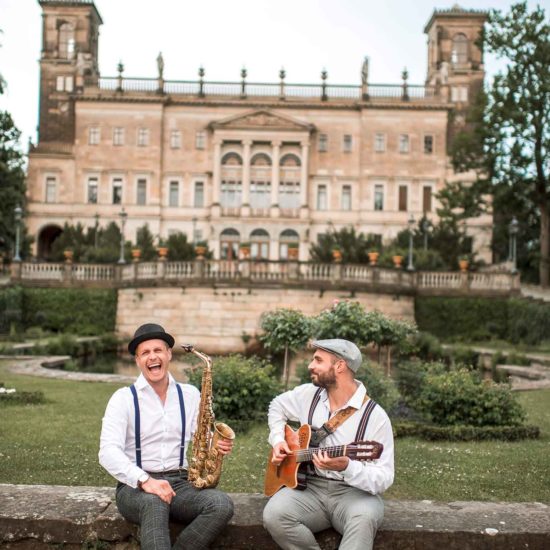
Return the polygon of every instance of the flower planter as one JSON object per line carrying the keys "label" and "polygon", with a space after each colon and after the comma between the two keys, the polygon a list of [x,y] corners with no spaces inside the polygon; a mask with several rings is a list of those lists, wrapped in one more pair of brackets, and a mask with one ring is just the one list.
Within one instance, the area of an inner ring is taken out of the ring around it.
{"label": "flower planter", "polygon": [[166,259],[168,252],[168,247],[158,247],[157,249],[158,255],[161,260]]}
{"label": "flower planter", "polygon": [[299,250],[296,246],[296,248],[290,248],[289,246],[288,251],[288,259],[291,260],[297,260],[299,255]]}
{"label": "flower planter", "polygon": [[197,245],[199,246],[195,246],[195,252],[198,259],[203,259],[206,252],[206,248],[205,246]]}
{"label": "flower planter", "polygon": [[133,261],[137,263],[140,259],[141,255],[141,250],[139,249],[132,249],[131,253]]}
{"label": "flower planter", "polygon": [[397,269],[401,269],[403,266],[403,256],[399,255],[396,255],[392,257],[392,260],[395,268]]}
{"label": "flower planter", "polygon": [[469,262],[468,260],[459,260],[458,264],[461,272],[468,272]]}
{"label": "flower planter", "polygon": [[379,253],[377,252],[369,252],[368,255],[369,261],[369,265],[374,266],[377,264],[378,256],[379,258]]}
{"label": "flower planter", "polygon": [[337,249],[333,250],[332,249],[332,254],[334,261],[338,263],[342,261],[342,254],[340,250],[335,250]]}
{"label": "flower planter", "polygon": [[241,257],[244,259],[248,259],[250,255],[250,251],[251,251],[249,247],[241,247],[240,249]]}
{"label": "flower planter", "polygon": [[62,253],[64,254],[65,262],[68,263],[72,263],[74,254],[72,250],[66,250]]}

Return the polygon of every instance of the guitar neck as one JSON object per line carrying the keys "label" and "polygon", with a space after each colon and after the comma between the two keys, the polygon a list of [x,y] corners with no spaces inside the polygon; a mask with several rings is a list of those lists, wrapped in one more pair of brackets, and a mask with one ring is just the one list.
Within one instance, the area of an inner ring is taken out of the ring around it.
{"label": "guitar neck", "polygon": [[311,448],[295,451],[296,458],[296,462],[298,463],[311,461],[314,454],[318,454],[320,452],[326,452],[329,457],[333,458],[337,457],[346,456],[347,452],[347,445],[340,445],[338,446],[334,446],[318,448]]}

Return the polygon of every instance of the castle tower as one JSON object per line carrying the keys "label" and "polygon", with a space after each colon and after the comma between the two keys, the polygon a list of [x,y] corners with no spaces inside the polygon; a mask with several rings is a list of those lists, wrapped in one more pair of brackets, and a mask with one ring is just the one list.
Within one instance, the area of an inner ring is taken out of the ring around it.
{"label": "castle tower", "polygon": [[103,22],[92,0],[38,0],[42,10],[43,25],[42,38],[42,47],[40,63],[40,93],[39,142],[57,142],[72,143],[74,139],[74,105],[73,96],[83,88],[85,79],[98,79],[98,44],[99,26]]}

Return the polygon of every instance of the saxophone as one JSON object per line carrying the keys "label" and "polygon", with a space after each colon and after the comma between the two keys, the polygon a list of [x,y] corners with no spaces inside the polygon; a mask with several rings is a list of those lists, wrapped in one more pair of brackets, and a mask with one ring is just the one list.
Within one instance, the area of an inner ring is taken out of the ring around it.
{"label": "saxophone", "polygon": [[205,364],[202,377],[200,406],[196,429],[193,440],[193,453],[188,472],[188,479],[195,487],[199,489],[216,487],[220,480],[224,456],[217,450],[217,443],[220,438],[233,440],[236,434],[227,424],[216,422],[212,406],[212,361],[209,356],[196,350],[192,345],[181,345],[186,352],[196,354]]}

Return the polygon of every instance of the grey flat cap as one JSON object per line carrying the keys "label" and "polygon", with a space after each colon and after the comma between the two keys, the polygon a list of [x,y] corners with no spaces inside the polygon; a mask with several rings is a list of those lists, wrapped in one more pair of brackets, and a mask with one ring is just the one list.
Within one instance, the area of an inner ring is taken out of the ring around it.
{"label": "grey flat cap", "polygon": [[344,360],[349,368],[356,373],[362,362],[362,356],[360,350],[353,342],[342,339],[327,339],[325,340],[318,340],[313,342],[312,346],[336,355]]}

